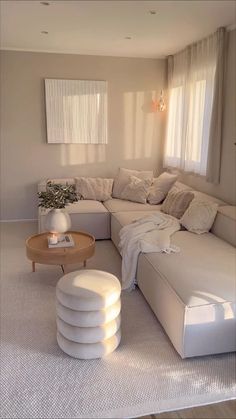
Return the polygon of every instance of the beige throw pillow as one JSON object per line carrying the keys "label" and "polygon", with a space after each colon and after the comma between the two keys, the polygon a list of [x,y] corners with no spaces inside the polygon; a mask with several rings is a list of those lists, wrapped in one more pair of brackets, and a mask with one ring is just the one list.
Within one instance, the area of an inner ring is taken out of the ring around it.
{"label": "beige throw pillow", "polygon": [[151,183],[151,179],[146,179],[142,180],[138,178],[135,176],[130,176],[130,180],[121,193],[121,199],[123,199],[131,201],[145,204],[147,200],[147,197],[148,193]]}
{"label": "beige throw pillow", "polygon": [[217,212],[218,204],[213,202],[207,201],[201,201],[196,198],[194,198],[180,220],[180,222],[187,230],[192,232],[198,234],[209,232],[212,226],[216,216]]}
{"label": "beige throw pillow", "polygon": [[169,192],[161,207],[161,211],[177,218],[181,218],[184,213],[188,207],[194,196],[193,192],[190,191],[180,190],[174,186],[173,186]]}
{"label": "beige throw pillow", "polygon": [[113,179],[97,178],[76,177],[78,178],[75,178],[76,182],[76,188],[77,194],[82,196],[83,199],[92,200],[105,201],[111,198],[113,182]]}
{"label": "beige throw pillow", "polygon": [[153,178],[153,172],[151,171],[141,171],[133,170],[122,168],[120,168],[114,180],[112,196],[115,198],[119,198],[122,199],[121,194],[125,187],[130,181],[130,176],[134,176],[140,179],[147,179],[152,180]]}
{"label": "beige throw pillow", "polygon": [[150,204],[158,204],[163,201],[166,196],[168,192],[176,181],[178,176],[170,173],[164,172],[159,177],[154,179],[151,187],[149,191],[148,197],[147,199]]}

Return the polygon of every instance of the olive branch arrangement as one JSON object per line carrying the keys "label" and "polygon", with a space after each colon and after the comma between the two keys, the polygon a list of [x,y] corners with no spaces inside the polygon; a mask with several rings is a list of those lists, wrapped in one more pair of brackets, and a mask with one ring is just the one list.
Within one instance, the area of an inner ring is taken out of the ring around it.
{"label": "olive branch arrangement", "polygon": [[39,202],[38,206],[47,209],[61,209],[65,208],[69,204],[78,201],[77,192],[76,194],[75,186],[67,184],[66,185],[58,184],[53,184],[50,180],[47,183],[46,191],[38,192]]}

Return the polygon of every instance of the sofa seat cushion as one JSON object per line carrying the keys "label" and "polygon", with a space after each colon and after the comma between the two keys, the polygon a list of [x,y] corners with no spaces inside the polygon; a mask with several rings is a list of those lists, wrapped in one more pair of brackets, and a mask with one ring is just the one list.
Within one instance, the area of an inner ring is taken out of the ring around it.
{"label": "sofa seat cushion", "polygon": [[113,213],[124,211],[145,211],[149,210],[151,211],[157,209],[158,206],[156,205],[138,203],[120,199],[113,198],[113,199],[108,200],[102,204],[107,208],[107,210]]}
{"label": "sofa seat cushion", "polygon": [[145,256],[155,269],[171,287],[186,306],[191,307],[195,306],[222,303],[226,301],[236,301],[236,286],[235,279],[236,265],[235,250],[232,246],[218,238],[211,233],[207,233],[200,236],[186,231],[181,231],[176,233],[172,237],[172,243],[180,247],[180,252],[171,254],[157,253],[150,253]]}
{"label": "sofa seat cushion", "polygon": [[118,212],[113,214],[112,217],[116,218],[116,219],[120,224],[121,228],[126,225],[127,225],[139,219],[150,215],[160,211],[160,209],[161,205],[156,205],[156,210],[150,211],[151,210],[141,211],[134,211],[130,212],[126,211]]}
{"label": "sofa seat cushion", "polygon": [[[107,213],[108,211],[101,202],[92,200],[81,200],[74,203],[67,205],[65,209],[69,214],[82,213],[94,213],[92,214],[101,213]],[[39,208],[39,210],[42,215],[46,215],[50,210],[50,209]]]}
{"label": "sofa seat cushion", "polygon": [[122,227],[135,221],[139,219],[155,213],[160,210],[161,205],[156,205],[156,210],[154,211],[146,210],[148,211],[127,211],[119,212],[111,214],[111,238],[114,244],[120,252],[119,245],[120,240],[119,233]]}
{"label": "sofa seat cushion", "polygon": [[66,209],[70,214],[77,213],[91,213],[95,214],[100,213],[106,213],[107,211],[106,209],[101,202],[92,200],[80,200],[80,201],[70,204],[66,207]]}
{"label": "sofa seat cushion", "polygon": [[[232,301],[232,296],[236,296],[236,284],[235,280],[236,266],[236,256],[234,247],[210,233],[205,233],[200,236],[187,231],[178,231],[172,237],[172,243],[180,248],[180,252],[168,254],[160,253],[152,253],[144,255],[157,271],[166,278],[170,285],[177,293],[185,305],[189,306],[209,303],[207,296],[203,293],[210,293],[209,300],[214,299],[212,292],[213,288],[222,301]],[[135,211],[137,212],[123,212],[112,214],[112,229],[111,233],[114,244],[118,247],[120,229],[124,226],[140,218],[156,212],[145,211],[143,212]],[[201,289],[201,293],[197,291]]]}
{"label": "sofa seat cushion", "polygon": [[180,252],[167,255],[159,253],[141,254],[138,261],[137,278],[138,286],[162,325],[177,351],[184,358],[236,351],[236,314],[235,251],[233,247],[210,233],[199,235],[189,232],[179,231],[172,236],[172,242],[180,247]]}

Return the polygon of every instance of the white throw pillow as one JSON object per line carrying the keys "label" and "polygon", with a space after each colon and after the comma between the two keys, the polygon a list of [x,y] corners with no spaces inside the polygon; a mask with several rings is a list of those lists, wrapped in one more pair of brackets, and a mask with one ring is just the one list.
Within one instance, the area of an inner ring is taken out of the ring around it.
{"label": "white throw pillow", "polygon": [[169,191],[173,185],[176,181],[178,176],[170,173],[164,172],[159,177],[154,179],[151,187],[149,191],[148,197],[147,199],[150,204],[158,204],[163,201]]}
{"label": "white throw pillow", "polygon": [[161,211],[177,218],[181,218],[184,213],[193,199],[194,197],[194,193],[190,191],[186,190],[180,190],[176,187],[174,185],[168,193],[161,207]]}
{"label": "white throw pillow", "polygon": [[196,198],[194,198],[180,220],[180,223],[189,231],[197,234],[201,234],[210,231],[216,216],[217,212],[218,204],[210,201],[201,201]]}
{"label": "white throw pillow", "polygon": [[78,178],[75,178],[76,182],[76,190],[78,195],[82,196],[83,199],[92,200],[105,201],[111,198],[113,182],[113,179],[97,178],[76,177]]}
{"label": "white throw pillow", "polygon": [[126,185],[121,194],[121,199],[123,199],[131,201],[145,204],[147,200],[147,197],[151,183],[151,179],[145,179],[141,180],[135,176],[130,176],[130,182]]}
{"label": "white throw pillow", "polygon": [[120,168],[114,180],[112,196],[115,198],[119,198],[122,199],[121,196],[122,192],[125,187],[130,181],[130,176],[135,176],[140,179],[147,179],[152,180],[153,178],[153,172],[151,171],[141,171],[133,170],[122,168]]}

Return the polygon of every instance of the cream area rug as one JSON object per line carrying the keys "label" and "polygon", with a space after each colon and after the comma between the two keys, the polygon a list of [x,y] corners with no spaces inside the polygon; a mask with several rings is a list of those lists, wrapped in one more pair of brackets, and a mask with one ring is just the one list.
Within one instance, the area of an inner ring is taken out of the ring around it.
{"label": "cream area rug", "polygon": [[[56,343],[55,302],[55,286],[61,275],[60,268],[38,265],[36,273],[31,273],[31,266],[25,255],[24,239],[37,229],[34,223],[2,224],[1,305],[1,418],[126,418],[212,403],[234,398],[236,393],[235,378],[235,353],[182,360],[177,353],[140,292],[136,290],[131,292],[124,292],[122,298],[122,338],[120,346],[115,352],[103,359],[88,361],[82,361],[71,358],[62,352]],[[110,241],[101,241],[96,244],[96,254],[88,263],[88,267],[106,270],[120,276],[120,257]]]}

